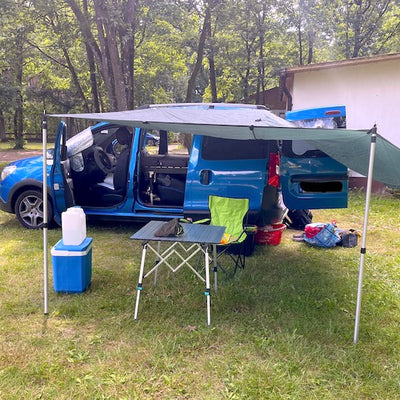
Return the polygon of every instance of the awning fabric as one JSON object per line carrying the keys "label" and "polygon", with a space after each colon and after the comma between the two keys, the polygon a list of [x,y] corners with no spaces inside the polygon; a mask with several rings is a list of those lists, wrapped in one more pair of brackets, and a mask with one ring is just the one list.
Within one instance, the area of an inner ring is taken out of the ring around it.
{"label": "awning fabric", "polygon": [[[180,107],[151,106],[147,108],[121,112],[86,114],[56,114],[50,116],[66,118],[72,117],[98,121],[102,121],[135,127],[164,130],[225,138],[244,140],[260,139],[265,140],[301,140],[310,142],[314,147],[318,148],[353,170],[367,176],[366,200],[359,268],[359,274],[354,335],[354,343],[358,342],[358,335],[361,305],[364,259],[366,252],[366,242],[369,206],[373,174],[374,179],[396,188],[400,188],[400,168],[398,167],[400,158],[400,149],[395,146],[376,133],[376,127],[368,131],[356,130],[303,128],[297,127],[265,110],[257,109],[244,105],[239,109],[232,110],[233,105],[218,105],[218,109],[212,108],[204,109],[204,104],[196,106]],[[44,250],[44,310],[47,315],[47,252]],[[43,175],[45,180],[46,162],[46,146],[47,124],[43,123]],[[47,248],[47,213],[45,211],[45,228],[43,229],[44,247]],[[44,188],[43,196],[45,205],[43,210],[47,210],[47,195]],[[43,187],[47,187],[44,180]]]}
{"label": "awning fabric", "polygon": [[[226,105],[226,109],[203,109],[199,103],[199,108],[192,107],[153,107],[117,112],[81,114],[54,114],[49,116],[67,118],[81,118],[93,121],[104,121],[134,127],[163,130],[224,138],[243,140],[299,140],[306,141],[356,172],[367,175],[371,138],[369,132],[364,130],[300,128],[266,110],[247,107],[232,110],[232,106]],[[374,179],[394,188],[400,188],[400,149],[379,135],[377,135],[374,171]]]}

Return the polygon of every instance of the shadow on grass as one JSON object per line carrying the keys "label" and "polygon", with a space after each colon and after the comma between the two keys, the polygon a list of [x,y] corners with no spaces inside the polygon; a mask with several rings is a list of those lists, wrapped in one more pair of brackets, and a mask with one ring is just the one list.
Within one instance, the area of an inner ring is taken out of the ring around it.
{"label": "shadow on grass", "polygon": [[296,244],[293,249],[286,246],[258,248],[256,255],[248,259],[246,268],[226,287],[222,284],[215,304],[214,313],[226,320],[232,317],[258,329],[264,327],[271,331],[294,331],[313,340],[323,337],[322,341],[326,343],[326,336],[337,335],[351,337],[356,290],[355,280],[356,270],[354,251],[347,255],[335,249],[330,250],[308,249],[305,244]]}
{"label": "shadow on grass", "polygon": [[[311,249],[306,244],[297,244],[289,247],[285,245],[274,247],[263,246],[257,247],[255,254],[247,259],[246,269],[237,273],[235,277],[227,279],[219,272],[219,287],[217,295],[211,290],[212,327],[228,326],[232,329],[263,332],[267,336],[275,332],[297,333],[310,340],[326,343],[327,339],[335,337],[335,341],[351,341],[354,319],[358,254],[356,249],[333,249],[329,250]],[[139,309],[139,320],[145,324],[158,324],[165,326],[206,325],[206,298],[204,294],[204,284],[190,271],[184,267],[175,275],[164,267],[159,270],[157,287],[153,287],[153,275],[144,280]],[[139,243],[130,243],[129,247],[118,255],[114,253],[111,266],[104,255],[102,259],[103,265],[95,271],[90,295],[97,297],[97,306],[111,313],[133,313],[139,269],[141,247]],[[130,234],[130,228],[123,226],[117,229],[121,235]],[[109,302],[110,294],[114,298]],[[103,224],[100,229],[107,229]]]}
{"label": "shadow on grass", "polygon": [[[211,290],[211,305],[212,327],[218,329],[226,329],[242,332],[255,332],[263,341],[276,334],[297,335],[310,342],[325,345],[330,342],[340,346],[344,343],[351,344],[353,336],[359,257],[359,249],[328,249],[312,248],[304,243],[286,243],[276,246],[256,246],[255,254],[247,259],[246,269],[238,271],[235,277],[228,279],[220,272],[218,294]],[[67,317],[74,317],[83,312],[92,316],[99,313],[105,318],[120,318],[133,327],[137,324],[158,330],[157,325],[174,329],[186,326],[206,327],[206,298],[204,294],[204,284],[185,267],[175,274],[160,267],[157,287],[153,287],[153,276],[146,278],[141,296],[138,321],[133,321],[134,310],[141,252],[141,244],[128,238],[143,225],[138,223],[90,222],[88,226],[89,234],[94,237],[93,252],[93,273],[91,286],[85,294],[72,296],[54,295],[55,305],[59,312]],[[373,330],[370,339],[384,334],[382,326],[373,326],[373,320],[368,322],[368,328]],[[100,325],[102,319],[96,319]]]}

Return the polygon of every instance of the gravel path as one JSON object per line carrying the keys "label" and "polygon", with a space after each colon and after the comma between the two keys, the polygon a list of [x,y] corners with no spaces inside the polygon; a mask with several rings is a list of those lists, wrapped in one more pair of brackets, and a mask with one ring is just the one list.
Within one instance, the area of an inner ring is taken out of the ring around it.
{"label": "gravel path", "polygon": [[35,156],[40,155],[42,155],[42,151],[38,150],[4,150],[0,151],[0,162],[9,162],[21,159]]}

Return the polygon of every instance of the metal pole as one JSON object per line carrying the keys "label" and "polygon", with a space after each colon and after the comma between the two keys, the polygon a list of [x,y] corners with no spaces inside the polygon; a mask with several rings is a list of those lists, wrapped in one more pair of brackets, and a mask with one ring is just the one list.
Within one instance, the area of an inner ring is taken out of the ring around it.
{"label": "metal pole", "polygon": [[210,308],[211,304],[210,299],[210,284],[209,263],[209,252],[208,245],[204,245],[205,249],[204,251],[205,257],[205,280],[206,288],[205,292],[206,298],[207,318],[207,325],[211,325],[211,312]]}
{"label": "metal pole", "polygon": [[368,219],[370,200],[372,188],[372,179],[373,173],[375,152],[377,132],[375,125],[371,132],[371,141],[368,174],[367,180],[366,195],[363,226],[362,241],[360,253],[359,272],[358,285],[357,298],[355,319],[354,338],[354,343],[357,343],[358,339],[359,329],[359,325],[361,306],[362,288],[363,278],[364,260],[366,252],[366,242]]}
{"label": "metal pole", "polygon": [[140,268],[138,284],[137,289],[137,294],[135,306],[134,317],[135,321],[137,319],[139,304],[140,298],[140,294],[142,289],[144,270],[148,243],[144,243],[143,245],[141,261]]}
{"label": "metal pole", "polygon": [[44,314],[48,316],[48,239],[47,235],[48,221],[48,214],[47,191],[47,118],[45,112],[44,112],[42,124],[42,130],[43,152],[43,193],[42,197],[43,203],[43,272],[44,288],[43,286],[44,294]]}

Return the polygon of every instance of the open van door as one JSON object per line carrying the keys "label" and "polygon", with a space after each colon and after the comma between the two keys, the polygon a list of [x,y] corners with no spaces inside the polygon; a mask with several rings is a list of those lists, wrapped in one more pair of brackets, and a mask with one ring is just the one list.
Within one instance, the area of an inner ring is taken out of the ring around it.
{"label": "open van door", "polygon": [[[280,173],[283,201],[288,209],[310,209],[343,208],[347,207],[348,181],[348,172],[347,167],[305,142],[299,141],[283,141],[282,147]],[[345,128],[345,106],[338,106],[303,110],[287,112],[286,119],[302,127]]]}
{"label": "open van door", "polygon": [[51,195],[53,200],[54,216],[57,223],[61,224],[61,213],[69,207],[74,206],[74,197],[73,193],[72,180],[69,175],[70,172],[69,167],[69,161],[67,155],[67,150],[66,141],[67,137],[66,130],[67,127],[65,122],[61,120],[57,132],[53,156],[53,163],[50,171],[50,175],[49,179],[50,181]]}

